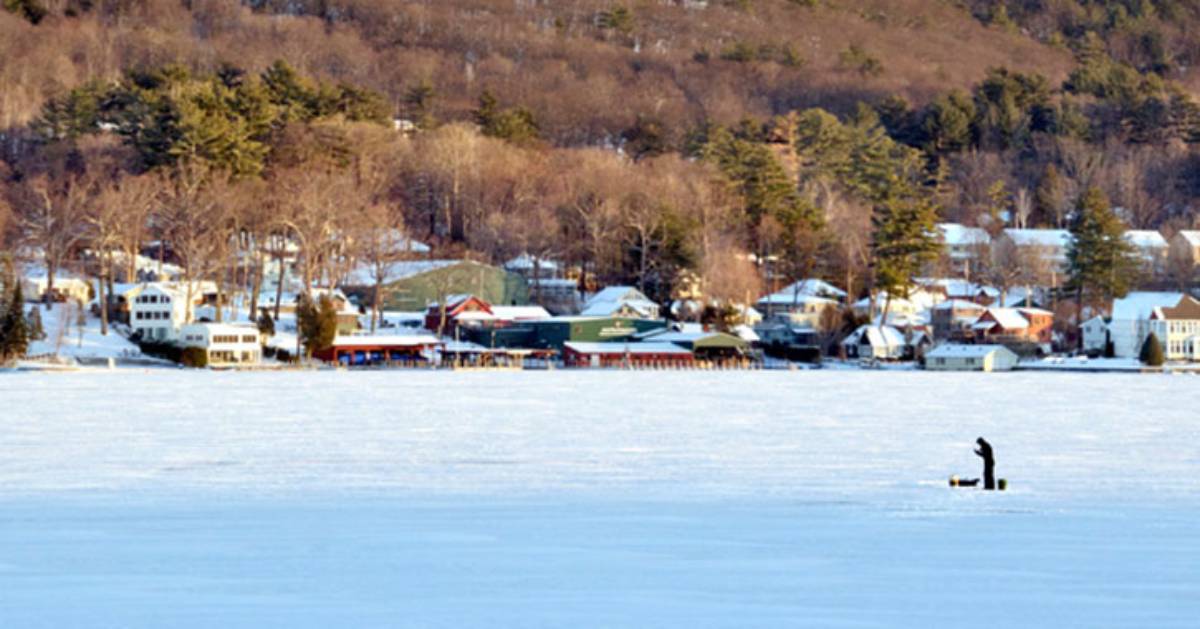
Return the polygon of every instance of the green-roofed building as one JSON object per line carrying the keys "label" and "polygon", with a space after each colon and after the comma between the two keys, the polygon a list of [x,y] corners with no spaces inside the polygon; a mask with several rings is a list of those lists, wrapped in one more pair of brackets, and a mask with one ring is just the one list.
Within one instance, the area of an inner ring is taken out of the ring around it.
{"label": "green-roofed building", "polygon": [[[419,260],[398,262],[389,266],[384,275],[383,296],[383,309],[394,311],[424,311],[429,304],[439,302],[453,295],[468,294],[476,296],[489,303],[500,305],[524,305],[529,303],[527,283],[521,276],[493,266],[468,260]],[[357,297],[360,303],[371,304],[374,290],[374,277],[368,268],[360,268],[350,273],[342,285],[344,293]]]}

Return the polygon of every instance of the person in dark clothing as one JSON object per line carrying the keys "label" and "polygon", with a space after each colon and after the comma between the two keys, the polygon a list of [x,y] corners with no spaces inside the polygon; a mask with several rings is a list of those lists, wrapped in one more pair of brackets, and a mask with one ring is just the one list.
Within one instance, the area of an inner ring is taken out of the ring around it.
{"label": "person in dark clothing", "polygon": [[984,490],[994,490],[996,486],[995,484],[994,471],[995,464],[992,447],[986,440],[981,437],[976,440],[978,447],[974,452],[983,459],[984,471]]}

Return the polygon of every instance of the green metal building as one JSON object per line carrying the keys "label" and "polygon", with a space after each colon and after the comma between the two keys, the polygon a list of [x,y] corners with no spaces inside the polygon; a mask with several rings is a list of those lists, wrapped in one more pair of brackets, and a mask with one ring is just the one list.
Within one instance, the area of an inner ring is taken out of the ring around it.
{"label": "green metal building", "polygon": [[589,317],[559,317],[552,319],[529,322],[528,325],[533,328],[532,347],[539,349],[561,349],[565,342],[613,342],[633,339],[633,335],[666,327],[665,321],[608,317],[601,318]]}

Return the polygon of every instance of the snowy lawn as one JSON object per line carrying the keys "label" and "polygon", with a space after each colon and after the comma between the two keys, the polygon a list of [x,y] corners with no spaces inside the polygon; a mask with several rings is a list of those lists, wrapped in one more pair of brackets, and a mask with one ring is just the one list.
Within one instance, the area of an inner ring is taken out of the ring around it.
{"label": "snowy lawn", "polygon": [[100,319],[89,314],[85,316],[83,325],[79,326],[79,309],[74,303],[55,303],[48,309],[39,304],[26,304],[26,311],[36,307],[42,319],[45,338],[31,342],[27,353],[32,356],[52,354],[64,357],[91,358],[111,358],[140,355],[140,349],[111,327],[106,335],[100,335]]}
{"label": "snowy lawn", "polygon": [[[746,627],[935,627],[1193,627],[1200,610],[1200,445],[1200,381],[1194,377],[1111,374],[939,374],[919,372],[341,372],[227,373],[121,370],[103,373],[0,375],[0,627]],[[948,475],[979,476],[971,442],[982,434],[996,447],[998,477],[1010,479],[1011,491],[996,493],[946,487]]]}

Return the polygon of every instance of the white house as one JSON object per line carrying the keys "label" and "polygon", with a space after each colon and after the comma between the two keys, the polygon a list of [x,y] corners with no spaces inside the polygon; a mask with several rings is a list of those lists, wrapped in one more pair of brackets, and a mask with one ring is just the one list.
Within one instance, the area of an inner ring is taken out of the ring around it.
{"label": "white house", "polygon": [[261,362],[261,344],[258,328],[249,324],[194,323],[183,326],[179,331],[179,344],[184,347],[198,347],[206,351],[209,366],[221,366],[255,364]]}
{"label": "white house", "polygon": [[989,305],[997,301],[1000,295],[1000,291],[993,287],[966,280],[954,278],[915,278],[914,282],[929,298],[931,305],[947,300],[961,300],[974,302],[984,305]]}
{"label": "white house", "polygon": [[1166,360],[1200,360],[1200,301],[1181,293],[1161,292],[1134,292],[1121,299],[1114,300],[1111,319],[1108,325],[1108,333],[1113,344],[1114,356],[1122,358],[1138,358],[1144,342],[1152,332],[1161,342]]}
{"label": "white house", "polygon": [[1124,233],[1125,240],[1134,246],[1149,271],[1155,274],[1160,274],[1165,270],[1168,251],[1168,244],[1166,240],[1157,230],[1129,230]]}
{"label": "white house", "polygon": [[627,286],[614,286],[603,289],[587,301],[581,314],[585,316],[654,319],[660,318],[659,305],[652,301],[640,291],[635,288]]}
{"label": "white house", "polygon": [[1109,339],[1109,329],[1110,319],[1101,315],[1097,315],[1081,323],[1082,348],[1085,353],[1104,355]]}
{"label": "white house", "polygon": [[986,372],[1011,370],[1017,365],[1018,355],[1001,345],[978,345],[942,344],[928,351],[925,356],[925,366],[927,370],[938,371],[982,371]]}
{"label": "white house", "polygon": [[816,329],[822,329],[822,319],[827,311],[836,310],[839,302],[826,298],[812,295],[794,294],[786,294],[781,291],[763,297],[755,305],[755,309],[766,314],[767,318],[785,320],[794,325],[800,325]]}
{"label": "white house", "polygon": [[195,306],[204,302],[206,298],[216,294],[216,285],[211,282],[201,282],[193,283],[190,292],[192,304],[188,304],[189,292],[187,284],[156,282],[140,284],[130,289],[123,295],[129,307],[129,323],[135,334],[141,332],[141,338],[158,342],[173,342],[177,340],[180,328],[193,320]]}
{"label": "white house", "polygon": [[[68,300],[87,304],[91,299],[90,292],[91,291],[90,282],[67,273],[60,273],[55,277],[54,286],[54,295],[50,296],[51,301]],[[49,281],[47,276],[43,273],[39,275],[28,275],[22,278],[22,291],[25,301],[41,301],[45,299]]]}
{"label": "white house", "polygon": [[948,256],[955,266],[965,275],[969,275],[973,266],[980,256],[984,254],[991,241],[990,236],[986,230],[976,227],[969,227],[956,223],[939,223],[937,227]]}
{"label": "white house", "polygon": [[939,290],[929,290],[919,285],[909,291],[909,297],[893,296],[889,303],[887,291],[881,291],[875,295],[873,312],[871,298],[866,296],[852,304],[852,309],[855,314],[861,317],[876,317],[881,315],[886,305],[888,312],[888,322],[894,321],[894,317],[921,317],[935,306],[945,300],[945,295]]}
{"label": "white house", "polygon": [[898,360],[912,357],[918,348],[929,344],[929,337],[923,331],[914,331],[908,334],[890,325],[862,325],[842,341],[847,357],[865,359]]}
{"label": "white house", "polygon": [[1151,315],[1150,330],[1159,340],[1162,345],[1165,359],[1175,361],[1200,361],[1200,301],[1184,294],[1174,306],[1162,306],[1155,308]]}

